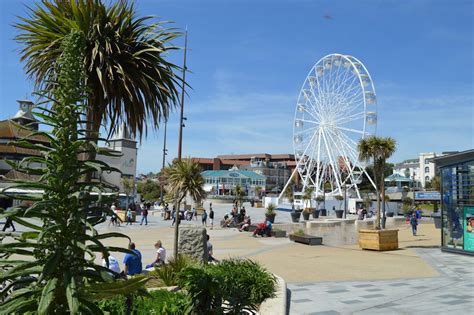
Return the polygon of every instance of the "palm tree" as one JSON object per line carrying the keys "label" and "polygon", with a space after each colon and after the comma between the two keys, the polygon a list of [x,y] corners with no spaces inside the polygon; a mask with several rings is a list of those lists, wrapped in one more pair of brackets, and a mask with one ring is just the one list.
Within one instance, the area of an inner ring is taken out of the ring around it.
{"label": "palm tree", "polygon": [[[374,177],[377,201],[376,229],[380,229],[380,190],[382,194],[382,200],[385,200],[384,175],[385,164],[387,159],[396,151],[396,141],[392,138],[389,137],[385,138],[372,136],[365,139],[361,139],[358,144],[359,159],[363,161],[369,161],[372,159],[374,166]],[[383,212],[385,217],[385,202],[383,205]]]}
{"label": "palm tree", "polygon": [[242,197],[243,197],[245,193],[241,185],[236,185],[234,189],[234,193],[238,202],[238,207],[239,209],[242,203]]}
{"label": "palm tree", "polygon": [[175,203],[176,207],[175,211],[176,219],[175,232],[174,249],[175,257],[178,256],[179,210],[182,200],[188,195],[197,203],[204,199],[206,194],[203,188],[204,183],[204,179],[201,174],[202,170],[200,164],[189,158],[187,159],[178,160],[164,169],[164,173],[167,183],[167,187],[168,197]]}
{"label": "palm tree", "polygon": [[42,2],[29,10],[29,17],[20,17],[21,21],[14,26],[22,32],[15,39],[22,44],[21,60],[25,62],[26,73],[34,80],[38,88],[47,89],[55,84],[58,70],[57,61],[62,52],[61,41],[72,30],[79,30],[85,34],[86,46],[83,62],[88,93],[86,115],[89,131],[87,136],[97,143],[101,124],[109,124],[108,135],[112,134],[118,126],[125,124],[132,137],[147,135],[147,126],[158,128],[160,120],[166,117],[178,98],[178,86],[180,80],[176,73],[181,69],[164,58],[170,51],[176,49],[170,42],[181,34],[172,29],[163,28],[162,23],[148,23],[151,17],[137,17],[136,11],[132,3],[127,0],[112,2],[109,7],[100,0],[76,0],[72,1],[52,0]]}

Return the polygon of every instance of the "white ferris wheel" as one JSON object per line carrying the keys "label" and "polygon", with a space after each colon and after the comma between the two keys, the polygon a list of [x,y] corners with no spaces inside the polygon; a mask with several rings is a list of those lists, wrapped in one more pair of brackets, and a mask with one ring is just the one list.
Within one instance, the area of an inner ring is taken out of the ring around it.
{"label": "white ferris wheel", "polygon": [[330,54],[319,60],[312,68],[306,78],[301,89],[296,107],[293,128],[293,139],[296,168],[292,177],[298,172],[303,192],[307,186],[314,188],[315,196],[322,195],[324,190],[327,195],[342,195],[343,189],[353,189],[359,199],[360,194],[357,186],[360,182],[364,172],[372,181],[365,171],[365,165],[359,161],[357,146],[359,140],[368,136],[375,134],[377,122],[377,104],[375,88],[370,75],[366,68],[359,60],[352,56],[339,54]]}

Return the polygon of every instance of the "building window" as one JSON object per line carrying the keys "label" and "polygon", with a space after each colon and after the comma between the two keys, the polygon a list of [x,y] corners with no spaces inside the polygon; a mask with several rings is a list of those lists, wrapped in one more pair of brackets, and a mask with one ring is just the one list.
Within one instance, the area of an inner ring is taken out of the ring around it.
{"label": "building window", "polygon": [[425,168],[425,173],[429,173],[429,168],[427,165]]}
{"label": "building window", "polygon": [[425,176],[425,181],[429,181],[430,179],[430,177],[429,176]]}

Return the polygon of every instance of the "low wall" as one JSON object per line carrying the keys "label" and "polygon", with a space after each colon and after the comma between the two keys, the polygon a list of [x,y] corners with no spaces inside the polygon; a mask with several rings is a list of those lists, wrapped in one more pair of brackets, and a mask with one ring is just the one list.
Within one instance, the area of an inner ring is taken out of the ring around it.
{"label": "low wall", "polygon": [[[296,223],[278,224],[274,224],[274,228],[287,231],[288,234],[295,232],[301,229],[308,234],[322,237],[324,245],[336,246],[345,245],[353,245],[358,243],[358,231],[362,229],[374,229],[375,225],[375,222],[373,218],[363,220],[349,219],[339,219],[332,218],[328,219],[318,219]],[[405,217],[391,217],[386,219],[386,228],[399,228],[405,226]]]}

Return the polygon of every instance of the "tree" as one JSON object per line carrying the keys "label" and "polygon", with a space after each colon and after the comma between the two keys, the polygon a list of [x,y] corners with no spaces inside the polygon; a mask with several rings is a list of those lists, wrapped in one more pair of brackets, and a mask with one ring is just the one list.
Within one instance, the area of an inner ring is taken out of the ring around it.
{"label": "tree", "polygon": [[312,195],[314,191],[314,188],[309,186],[307,186],[303,194],[302,198],[305,202],[305,206],[306,205],[306,201],[309,201],[309,206],[306,208],[311,208],[311,203]]}
{"label": "tree", "polygon": [[256,188],[255,186],[255,191],[259,199],[260,198],[261,198],[262,187],[261,186],[257,186]]}
{"label": "tree", "polygon": [[129,203],[129,196],[134,193],[135,189],[135,180],[132,178],[128,178],[124,177],[121,181],[124,193],[125,193],[127,198],[126,201],[126,208],[124,209],[128,209]]}
{"label": "tree", "polygon": [[178,243],[179,221],[179,207],[184,198],[188,195],[197,203],[204,199],[206,194],[203,188],[204,183],[204,179],[201,174],[202,170],[200,164],[189,158],[188,159],[176,160],[173,164],[168,166],[164,169],[164,173],[167,183],[167,195],[176,205],[175,213],[176,217],[175,233],[174,248],[175,258],[178,258]]}
{"label": "tree", "polygon": [[287,187],[284,192],[284,196],[290,201],[292,208],[293,211],[294,209],[294,195],[292,181]]}
{"label": "tree", "polygon": [[441,190],[441,184],[439,175],[435,175],[430,182],[430,187],[432,190],[440,192]]}
{"label": "tree", "polygon": [[101,124],[109,124],[109,135],[113,133],[123,122],[133,137],[147,135],[147,126],[158,128],[160,120],[167,117],[170,109],[178,98],[177,85],[181,82],[176,72],[181,69],[164,58],[172,50],[177,49],[169,43],[180,34],[171,29],[164,28],[162,23],[149,23],[151,17],[138,17],[134,5],[127,0],[112,2],[109,7],[100,0],[78,0],[72,1],[54,0],[44,1],[29,10],[29,17],[20,17],[21,21],[14,26],[21,31],[16,40],[23,45],[20,55],[28,75],[33,78],[38,87],[48,89],[56,83],[58,59],[63,52],[62,41],[72,30],[81,31],[85,37],[85,48],[81,63],[85,71],[86,86],[88,91],[86,117],[88,125],[88,137],[97,143]]}
{"label": "tree", "polygon": [[[382,194],[382,200],[385,200],[384,177],[384,173],[386,161],[396,150],[396,144],[395,140],[389,137],[385,138],[372,136],[365,139],[361,139],[358,144],[359,159],[363,161],[370,161],[372,158],[374,171],[374,180],[376,188],[377,206],[376,228],[380,230],[380,190]],[[385,216],[385,202],[383,205],[384,218]]]}
{"label": "tree", "polygon": [[244,190],[243,190],[242,186],[238,185],[236,185],[234,189],[234,193],[238,202],[238,207],[240,207],[242,203],[242,198],[245,194]]}
{"label": "tree", "polygon": [[[0,283],[9,283],[0,293],[0,314],[102,314],[101,310],[93,303],[96,298],[108,298],[135,290],[147,280],[142,276],[129,280],[115,280],[108,269],[94,263],[95,254],[113,251],[130,252],[126,249],[105,246],[101,241],[111,237],[121,237],[129,239],[126,235],[115,233],[99,234],[94,226],[105,221],[103,215],[92,215],[91,210],[112,213],[106,205],[110,200],[101,194],[110,190],[104,183],[84,181],[84,174],[93,170],[100,173],[118,171],[99,160],[79,160],[79,153],[91,148],[90,142],[85,136],[81,122],[84,106],[85,93],[82,60],[84,41],[82,33],[73,31],[61,41],[62,53],[56,63],[58,74],[57,82],[50,94],[55,98],[41,104],[45,106],[40,113],[35,113],[38,119],[51,127],[51,131],[40,131],[35,134],[49,139],[49,145],[45,146],[27,138],[15,143],[19,147],[36,150],[42,154],[25,158],[20,162],[11,164],[18,172],[37,175],[40,179],[35,182],[15,182],[1,194],[26,202],[7,210],[0,209],[0,218],[7,216],[26,227],[26,231],[11,234],[12,239],[5,243],[0,242]],[[20,196],[14,193],[15,188],[30,190],[42,190],[41,194],[28,194]]]}
{"label": "tree", "polygon": [[149,179],[145,180],[147,181],[142,181],[138,182],[137,187],[137,192],[141,194],[142,198],[146,200],[158,200],[161,196],[161,186],[159,183]]}

